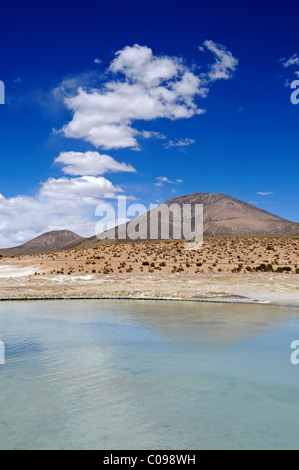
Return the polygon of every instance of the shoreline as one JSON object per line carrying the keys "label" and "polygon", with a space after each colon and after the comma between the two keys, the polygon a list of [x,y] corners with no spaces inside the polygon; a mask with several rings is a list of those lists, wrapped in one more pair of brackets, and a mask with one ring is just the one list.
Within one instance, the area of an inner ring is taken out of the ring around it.
{"label": "shoreline", "polygon": [[219,300],[215,299],[204,299],[182,298],[174,298],[160,297],[154,298],[146,297],[142,298],[134,297],[45,297],[19,298],[0,298],[0,302],[22,302],[55,301],[70,301],[81,300],[118,301],[116,300],[125,301],[140,301],[157,302],[161,301],[166,302],[180,302],[209,303],[224,304],[247,305],[267,306],[295,308],[299,308],[299,304],[283,302],[260,301],[258,300],[253,301],[249,299],[240,300],[226,299]]}
{"label": "shoreline", "polygon": [[111,296],[97,297],[66,297],[28,297],[0,298],[0,302],[19,301],[17,302],[26,301],[24,302],[33,301],[48,301],[57,300],[61,301],[66,300],[125,300],[148,301],[158,301],[181,302],[211,303],[226,303],[241,304],[245,304],[274,305],[280,305],[269,301],[266,302],[257,300],[253,301],[249,299],[240,300],[236,298],[236,300],[232,299],[224,298],[220,300],[216,298],[183,298],[161,297],[135,297],[129,296],[125,297],[119,296],[115,297]]}
{"label": "shoreline", "polygon": [[152,274],[138,273],[109,274],[105,276],[97,275],[67,276],[67,275],[7,277],[0,278],[0,301],[21,301],[62,300],[125,300],[183,302],[196,302],[232,304],[279,305],[299,307],[299,277],[289,274],[254,273],[248,274],[231,274],[227,273],[215,274],[189,274],[178,273],[166,275],[158,272]]}

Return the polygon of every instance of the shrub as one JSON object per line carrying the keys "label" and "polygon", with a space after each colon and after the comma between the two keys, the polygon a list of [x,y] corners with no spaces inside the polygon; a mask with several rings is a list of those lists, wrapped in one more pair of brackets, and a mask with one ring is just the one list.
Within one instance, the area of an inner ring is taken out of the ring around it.
{"label": "shrub", "polygon": [[278,267],[276,270],[277,273],[290,272],[292,271],[292,268],[290,267]]}
{"label": "shrub", "polygon": [[273,271],[273,267],[272,264],[267,264],[267,265],[263,263],[262,264],[256,267],[256,271],[263,271],[261,272]]}

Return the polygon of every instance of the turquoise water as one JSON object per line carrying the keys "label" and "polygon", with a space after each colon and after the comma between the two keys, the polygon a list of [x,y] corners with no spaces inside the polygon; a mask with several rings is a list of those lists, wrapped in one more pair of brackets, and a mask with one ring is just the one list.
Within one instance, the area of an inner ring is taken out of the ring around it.
{"label": "turquoise water", "polygon": [[6,345],[6,365],[0,365],[0,449],[269,449],[299,449],[299,366],[293,366],[290,361],[292,340],[299,339],[299,309],[272,306],[168,302],[118,301],[46,301],[42,302],[5,302],[0,304],[0,338]]}

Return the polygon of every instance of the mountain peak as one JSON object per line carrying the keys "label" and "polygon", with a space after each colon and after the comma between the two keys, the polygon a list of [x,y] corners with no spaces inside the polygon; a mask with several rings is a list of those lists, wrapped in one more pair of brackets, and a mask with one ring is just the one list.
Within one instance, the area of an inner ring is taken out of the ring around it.
{"label": "mountain peak", "polygon": [[32,254],[38,254],[44,252],[52,252],[70,248],[73,244],[84,240],[84,238],[68,230],[59,230],[57,231],[52,231],[42,234],[30,241],[22,245],[10,248],[0,250],[0,254],[8,256],[16,256]]}

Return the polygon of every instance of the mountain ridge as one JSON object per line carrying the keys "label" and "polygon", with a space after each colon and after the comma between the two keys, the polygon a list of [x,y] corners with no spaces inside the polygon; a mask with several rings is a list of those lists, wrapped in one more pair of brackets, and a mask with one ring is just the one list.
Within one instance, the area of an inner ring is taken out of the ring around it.
{"label": "mountain ridge", "polygon": [[[275,236],[279,237],[284,236],[299,236],[299,223],[290,221],[231,196],[221,193],[194,193],[189,195],[179,196],[163,203],[169,207],[174,204],[178,204],[182,211],[183,204],[203,204],[204,218],[204,237],[210,237],[233,236],[237,237],[244,236],[258,236],[260,237]],[[0,249],[0,254],[7,256],[19,256],[24,255],[58,251],[75,248],[82,248],[105,243],[111,243],[113,239],[105,239],[106,236],[112,233],[111,229],[98,235],[87,238],[82,237],[70,231],[66,230],[47,232],[22,245],[10,248]],[[149,220],[150,211],[145,214],[135,219],[136,223]],[[116,241],[118,238],[118,228],[116,228]],[[174,221],[170,220],[170,227],[174,225]]]}

